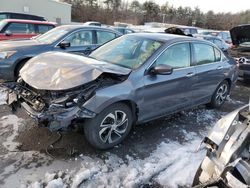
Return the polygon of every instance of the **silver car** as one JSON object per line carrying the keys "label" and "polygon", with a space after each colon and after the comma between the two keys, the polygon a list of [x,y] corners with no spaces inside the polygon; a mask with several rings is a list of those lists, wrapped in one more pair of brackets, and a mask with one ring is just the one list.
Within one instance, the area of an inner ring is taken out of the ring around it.
{"label": "silver car", "polygon": [[218,108],[222,105],[237,79],[237,67],[235,62],[226,58],[221,50],[211,43],[190,37],[164,34],[142,34],[128,34],[107,43],[91,53],[89,57],[59,52],[48,52],[31,59],[21,70],[19,82],[3,84],[10,89],[8,103],[15,107],[18,102],[33,117],[38,120],[39,124],[54,130],[66,128],[77,120],[85,120],[82,124],[87,139],[95,148],[106,149],[121,143],[131,130],[132,125],[142,123],[198,105],[205,104]]}
{"label": "silver car", "polygon": [[215,187],[246,188],[250,188],[250,109],[248,105],[247,105],[228,114],[218,121],[207,137],[204,138],[203,142],[206,146],[207,150],[207,154],[201,164],[197,171],[194,179],[193,184],[196,188]]}

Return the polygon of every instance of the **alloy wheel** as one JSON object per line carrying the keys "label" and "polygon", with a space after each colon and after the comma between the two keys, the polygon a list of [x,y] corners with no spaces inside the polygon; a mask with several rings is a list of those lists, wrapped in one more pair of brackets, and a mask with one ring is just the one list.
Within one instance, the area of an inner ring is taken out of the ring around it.
{"label": "alloy wheel", "polygon": [[125,112],[118,110],[113,111],[115,112],[110,113],[106,116],[105,117],[101,123],[100,126],[99,136],[102,142],[110,144],[115,142],[119,140],[123,135],[126,131],[128,126],[128,117]]}
{"label": "alloy wheel", "polygon": [[222,84],[218,89],[216,94],[216,98],[215,99],[217,104],[220,105],[224,102],[227,96],[228,92],[228,88],[227,84]]}

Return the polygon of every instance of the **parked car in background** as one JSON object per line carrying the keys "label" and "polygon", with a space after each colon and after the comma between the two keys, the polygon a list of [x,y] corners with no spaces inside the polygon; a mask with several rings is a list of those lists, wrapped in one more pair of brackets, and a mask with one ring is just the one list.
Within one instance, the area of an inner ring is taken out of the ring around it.
{"label": "parked car in background", "polygon": [[22,66],[31,58],[41,53],[49,51],[77,52],[84,54],[88,54],[95,49],[106,42],[122,35],[117,31],[105,28],[75,25],[70,25],[68,26],[60,26],[53,29],[38,37],[28,40],[8,41],[4,41],[0,42],[0,79],[7,80],[13,80],[17,77]]}
{"label": "parked car in background", "polygon": [[224,40],[227,44],[231,45],[232,44],[232,40],[230,34],[230,32],[229,31],[225,31],[211,30],[198,30],[198,33],[201,35],[205,35],[216,36]]}
{"label": "parked car in background", "polygon": [[250,25],[242,25],[235,27],[230,30],[231,38],[232,38],[232,42],[234,46],[229,50],[229,54],[237,60],[239,67],[239,77],[243,78],[245,80],[250,80]]}
{"label": "parked car in background", "polygon": [[223,52],[227,52],[227,50],[228,50],[230,46],[222,39],[218,37],[214,36],[206,35],[193,35],[194,37],[203,39],[211,42],[218,46]]}
{"label": "parked car in background", "polygon": [[192,185],[196,188],[206,188],[210,187],[229,188],[246,188],[250,187],[250,113],[249,106],[247,105],[230,113],[217,122],[212,130],[207,137],[204,138],[203,143],[206,147],[207,153],[205,157],[197,171]]}
{"label": "parked car in background", "polygon": [[124,34],[128,34],[135,33],[135,31],[131,29],[124,27],[110,27],[113,29],[123,34],[124,36]]}
{"label": "parked car in background", "polygon": [[227,43],[231,45],[232,44],[232,40],[230,34],[230,32],[228,31],[221,31],[217,34],[217,38],[218,37],[222,39]]}
{"label": "parked car in background", "polygon": [[193,35],[198,33],[198,28],[196,27],[188,26],[184,26],[178,25],[174,27],[181,29],[186,35]]}
{"label": "parked car in background", "polygon": [[27,14],[23,13],[7,12],[0,12],[0,21],[4,19],[19,19],[30,20],[43,21],[47,21],[44,17],[35,15]]}
{"label": "parked car in background", "polygon": [[218,108],[222,106],[226,98],[237,79],[237,63],[226,58],[221,50],[215,45],[209,42],[191,37],[185,37],[177,35],[142,33],[124,35],[109,42],[95,50],[87,57],[73,54],[58,52],[49,52],[41,54],[28,61],[20,71],[20,79],[15,83],[7,83],[3,85],[9,89],[8,105],[14,102],[20,103],[27,112],[45,126],[53,130],[65,129],[73,122],[80,119],[87,139],[94,147],[101,149],[108,149],[122,142],[129,133],[133,124],[143,123],[175,112],[202,104],[208,104],[212,107]]}
{"label": "parked car in background", "polygon": [[37,35],[42,34],[56,27],[56,23],[44,21],[23,20],[15,19],[6,19],[1,21],[0,22],[0,41],[4,40],[23,39],[28,39]]}
{"label": "parked car in background", "polygon": [[97,26],[101,27],[103,25],[99,22],[93,21],[89,21],[87,22],[86,22],[82,25],[89,26]]}

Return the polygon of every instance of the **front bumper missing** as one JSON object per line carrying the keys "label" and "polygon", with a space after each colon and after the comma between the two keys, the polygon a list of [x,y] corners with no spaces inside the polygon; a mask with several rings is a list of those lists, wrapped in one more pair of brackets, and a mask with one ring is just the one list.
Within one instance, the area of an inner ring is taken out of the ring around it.
{"label": "front bumper missing", "polygon": [[97,115],[95,113],[86,109],[87,108],[77,106],[77,105],[67,108],[57,104],[51,104],[48,109],[39,112],[30,107],[28,103],[19,101],[20,98],[19,98],[18,94],[14,93],[13,91],[9,91],[8,95],[7,96],[7,101],[6,101],[8,105],[16,105],[14,104],[20,102],[22,108],[23,107],[29,116],[30,116],[37,121],[39,125],[48,127],[50,130],[55,131],[66,128],[71,124],[72,120],[79,118],[83,119],[86,118],[93,118]]}

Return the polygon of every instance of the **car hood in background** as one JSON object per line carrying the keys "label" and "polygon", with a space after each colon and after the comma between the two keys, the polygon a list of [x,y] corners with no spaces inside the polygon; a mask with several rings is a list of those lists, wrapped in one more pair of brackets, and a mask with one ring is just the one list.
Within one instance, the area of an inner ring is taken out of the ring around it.
{"label": "car hood in background", "polygon": [[240,25],[242,26],[238,26],[231,29],[230,32],[232,40],[232,42],[233,44],[238,46],[240,44],[244,42],[250,42],[250,25]]}
{"label": "car hood in background", "polygon": [[132,70],[123,67],[89,58],[82,56],[68,53],[58,52],[48,52],[39,55],[34,58],[28,61],[21,70],[20,74],[22,78],[26,83],[35,88],[41,90],[65,90],[73,88],[84,84],[92,81],[99,77],[103,73],[109,73],[121,75],[128,75]]}
{"label": "car hood in background", "polygon": [[1,41],[0,44],[0,51],[2,51],[12,49],[21,48],[31,46],[44,46],[44,44],[40,43],[35,40],[25,39],[27,40],[15,40]]}

